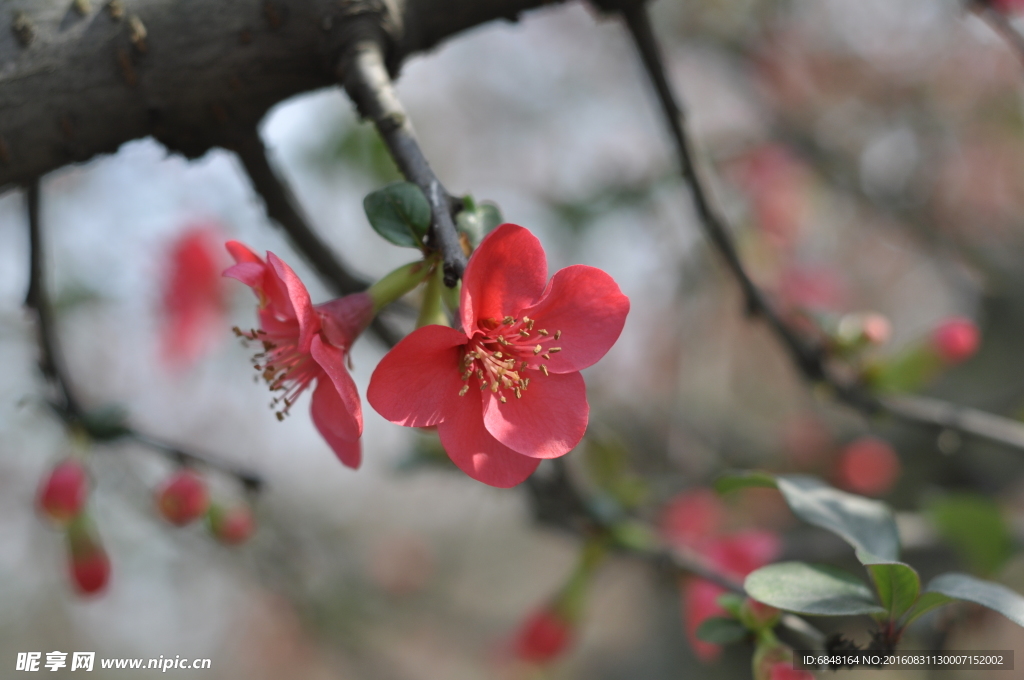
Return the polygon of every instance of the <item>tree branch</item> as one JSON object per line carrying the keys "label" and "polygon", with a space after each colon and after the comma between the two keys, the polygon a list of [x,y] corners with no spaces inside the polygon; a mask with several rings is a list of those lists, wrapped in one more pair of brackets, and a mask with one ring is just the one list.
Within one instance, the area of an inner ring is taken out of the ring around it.
{"label": "tree branch", "polygon": [[[59,347],[52,309],[46,290],[45,248],[43,242],[40,211],[40,194],[39,181],[35,180],[27,187],[27,207],[30,242],[30,279],[25,303],[37,316],[38,345],[40,349],[39,366],[48,382],[58,390],[59,400],[50,404],[56,414],[70,427],[80,428],[93,436],[89,414],[74,394]],[[234,466],[209,456],[185,451],[173,445],[118,424],[114,436],[104,434],[108,438],[129,437],[181,463],[198,463],[237,478],[247,489],[258,490],[262,485],[262,478],[254,472]]]}
{"label": "tree branch", "polygon": [[339,78],[363,117],[373,121],[403,175],[422,189],[430,205],[432,214],[430,244],[442,254],[444,265],[444,282],[449,287],[453,287],[461,277],[466,264],[466,258],[461,246],[452,215],[456,201],[445,189],[430,167],[418,143],[408,117],[397,96],[385,63],[381,44],[373,40],[364,40],[354,46],[351,54],[346,55],[339,70]]}
{"label": "tree branch", "polygon": [[[230,136],[229,148],[237,154],[255,190],[263,198],[268,217],[282,227],[289,236],[293,244],[305,257],[336,294],[345,295],[365,290],[368,286],[367,282],[351,273],[333,254],[330,248],[312,228],[302,213],[297,200],[287,184],[279,177],[268,161],[266,149],[256,127]],[[377,316],[369,327],[387,346],[394,346],[402,335]]]}
{"label": "tree branch", "polygon": [[692,143],[685,129],[683,112],[667,79],[662,60],[645,5],[612,6],[622,14],[656,92],[676,147],[683,176],[690,189],[700,221],[709,239],[722,256],[744,293],[748,312],[763,319],[789,353],[797,368],[808,381],[828,384],[838,400],[870,416],[884,412],[908,422],[949,428],[1004,444],[1019,449],[1024,449],[1024,425],[1002,417],[928,398],[911,395],[878,399],[861,384],[843,380],[829,370],[822,350],[809,344],[776,313],[744,268],[724,220],[713,206],[695,163]]}
{"label": "tree branch", "polygon": [[991,6],[989,0],[968,0],[968,9],[972,11],[995,30],[1008,44],[1017,57],[1024,63],[1024,37],[1005,14]]}

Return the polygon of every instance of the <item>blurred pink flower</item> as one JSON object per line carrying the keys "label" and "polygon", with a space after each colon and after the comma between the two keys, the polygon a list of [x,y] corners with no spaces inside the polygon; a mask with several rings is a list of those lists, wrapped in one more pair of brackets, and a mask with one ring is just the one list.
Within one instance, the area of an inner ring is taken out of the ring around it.
{"label": "blurred pink flower", "polygon": [[840,454],[838,461],[838,469],[839,485],[852,492],[870,496],[881,496],[890,491],[901,473],[900,459],[891,445],[887,442],[879,438],[867,436],[859,438],[847,445]]}
{"label": "blurred pink flower", "polygon": [[272,406],[282,405],[276,416],[282,420],[300,395],[315,381],[311,412],[314,424],[342,463],[351,468],[358,468],[361,462],[360,438],[363,426],[361,405],[357,389],[345,366],[346,355],[352,344],[373,318],[373,301],[367,293],[356,293],[313,307],[308,291],[293,270],[275,255],[268,252],[266,262],[241,243],[229,241],[227,247],[237,264],[227,269],[223,275],[239,280],[252,288],[258,297],[260,329],[247,332],[235,331],[248,340],[261,343],[264,351],[256,355],[256,366],[272,391],[282,393],[272,401]]}
{"label": "blurred pink flower", "polygon": [[932,332],[932,344],[939,356],[948,364],[958,364],[971,357],[977,350],[980,343],[980,333],[975,323],[970,319],[963,317],[949,317]]}
{"label": "blurred pink flower", "polygon": [[584,381],[579,371],[599,361],[620,336],[630,304],[607,272],[580,264],[560,270],[548,282],[546,257],[539,240],[523,227],[504,223],[489,234],[470,258],[463,281],[460,305],[462,331],[434,324],[415,330],[387,354],[374,371],[367,394],[368,401],[385,419],[409,427],[437,426],[442,445],[454,463],[471,477],[491,486],[507,488],[524,481],[544,459],[560,457],[577,445],[586,430],[589,410]]}
{"label": "blurred pink flower", "polygon": [[227,307],[226,291],[220,276],[224,264],[219,248],[219,240],[215,228],[209,225],[193,225],[180,234],[171,247],[166,278],[163,283],[162,302],[162,357],[168,365],[175,367],[191,364],[216,341],[223,329]]}
{"label": "blurred pink flower", "polygon": [[536,611],[525,620],[516,634],[513,645],[515,655],[522,660],[538,664],[548,663],[566,651],[572,641],[574,634],[572,625],[552,607],[546,607]]}
{"label": "blurred pink flower", "polygon": [[74,458],[67,458],[55,465],[44,480],[39,490],[38,501],[39,508],[48,518],[60,524],[66,523],[81,513],[87,500],[89,489],[88,473],[80,461]]}

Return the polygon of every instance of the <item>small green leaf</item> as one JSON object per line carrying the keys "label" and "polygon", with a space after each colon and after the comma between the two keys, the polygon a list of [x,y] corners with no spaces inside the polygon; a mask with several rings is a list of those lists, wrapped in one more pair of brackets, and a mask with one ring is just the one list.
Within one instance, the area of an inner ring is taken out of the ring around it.
{"label": "small green leaf", "polygon": [[725,645],[740,641],[749,635],[749,631],[737,620],[724,617],[712,617],[703,621],[696,631],[697,638],[706,642]]}
{"label": "small green leaf", "polygon": [[745,599],[743,596],[731,592],[727,592],[718,596],[717,603],[734,617],[738,619],[742,610]]}
{"label": "small green leaf", "polygon": [[957,494],[942,498],[930,504],[928,513],[941,535],[960,552],[972,569],[983,575],[991,574],[998,570],[1012,554],[1012,540],[1010,531],[998,505],[990,499],[983,496],[970,494]]}
{"label": "small green leaf", "polygon": [[884,609],[877,604],[869,587],[850,573],[825,565],[812,565],[800,562],[784,562],[766,566],[753,572],[746,578],[744,586],[749,596],[761,602],[784,610],[807,615],[833,616],[886,613]]}
{"label": "small green leaf", "polygon": [[408,182],[397,182],[369,194],[364,198],[364,209],[371,225],[383,238],[399,246],[421,248],[431,220],[430,206],[425,196],[420,188]]}
{"label": "small green leaf", "polygon": [[130,434],[131,430],[127,423],[127,411],[119,405],[109,405],[86,412],[81,418],[81,426],[94,441],[112,441]]}
{"label": "small green leaf", "polygon": [[872,367],[866,377],[871,386],[880,391],[889,393],[908,392],[917,390],[941,372],[944,366],[942,361],[928,343],[922,343],[893,358]]}
{"label": "small green leaf", "polygon": [[781,475],[776,478],[778,487],[792,511],[804,521],[832,532],[844,539],[857,550],[891,561],[897,560],[899,555],[899,539],[894,517],[888,506],[881,502],[850,494],[836,489],[813,477],[802,475]]}
{"label": "small green leaf", "polygon": [[926,590],[930,593],[938,593],[954,599],[970,601],[981,605],[1000,613],[1018,625],[1024,627],[1024,597],[1003,585],[959,573],[947,573],[937,577],[929,583]]}
{"label": "small green leaf", "polygon": [[936,608],[947,604],[954,601],[952,598],[937,592],[926,592],[922,593],[913,607],[907,612],[903,625],[905,626],[926,613]]}
{"label": "small green leaf", "polygon": [[499,208],[494,203],[477,203],[468,195],[463,198],[463,208],[456,217],[456,225],[459,231],[465,233],[474,247],[492,230],[503,222],[502,215]]}
{"label": "small green leaf", "polygon": [[858,552],[858,557],[867,568],[875,585],[881,603],[888,611],[890,620],[896,620],[911,608],[917,600],[920,590],[920,578],[916,571],[908,565],[900,562],[880,560],[871,556]]}
{"label": "small green leaf", "polygon": [[745,488],[758,487],[776,488],[777,484],[774,476],[768,473],[757,471],[728,471],[719,476],[714,485],[717,492],[724,495],[733,491]]}

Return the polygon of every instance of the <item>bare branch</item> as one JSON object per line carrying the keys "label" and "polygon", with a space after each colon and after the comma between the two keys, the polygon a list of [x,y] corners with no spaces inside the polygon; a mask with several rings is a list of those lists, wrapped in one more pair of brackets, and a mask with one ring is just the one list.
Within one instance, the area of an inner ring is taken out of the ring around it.
{"label": "bare branch", "polygon": [[1016,28],[1005,14],[991,6],[990,2],[983,0],[969,0],[968,9],[972,11],[995,30],[998,34],[1004,38],[1017,57],[1024,63],[1024,35]]}
{"label": "bare branch", "polygon": [[[256,191],[263,199],[268,217],[281,226],[289,236],[293,244],[306,258],[336,294],[345,295],[365,290],[369,285],[366,281],[352,274],[333,254],[330,248],[310,226],[290,188],[277,174],[268,161],[267,152],[257,129],[249,128],[246,132],[233,134],[229,146],[237,154]],[[394,346],[402,336],[378,316],[372,323],[370,328],[387,346]]]}
{"label": "bare branch", "polygon": [[[67,425],[89,431],[89,414],[74,394],[59,347],[52,310],[46,290],[45,248],[43,243],[40,210],[40,190],[38,178],[28,186],[27,192],[30,244],[30,279],[25,304],[36,313],[38,324],[38,339],[40,350],[40,368],[46,378],[58,391],[60,398],[58,403],[51,402],[54,411]],[[175,446],[125,427],[118,426],[118,436],[131,438],[181,463],[198,464],[220,471],[236,478],[248,489],[257,490],[262,486],[262,478],[254,472],[237,467],[209,456],[183,450]]]}
{"label": "bare branch", "polygon": [[898,395],[879,399],[884,410],[897,418],[918,423],[924,423],[978,437],[1019,449],[1024,449],[1024,423],[1013,419],[927,397],[916,395]]}
{"label": "bare branch", "polygon": [[441,252],[444,262],[444,280],[447,287],[453,287],[462,276],[466,261],[455,226],[452,214],[456,201],[447,192],[430,167],[419,145],[408,117],[397,96],[384,61],[383,52],[379,41],[365,40],[355,45],[351,54],[345,57],[339,75],[345,88],[363,117],[373,121],[403,175],[422,189],[430,204],[432,217],[430,244]]}

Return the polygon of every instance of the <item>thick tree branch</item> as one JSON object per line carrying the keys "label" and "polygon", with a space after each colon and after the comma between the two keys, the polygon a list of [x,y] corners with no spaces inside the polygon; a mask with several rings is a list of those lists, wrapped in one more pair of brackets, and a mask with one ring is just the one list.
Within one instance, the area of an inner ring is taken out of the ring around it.
{"label": "thick tree branch", "polygon": [[[297,200],[291,190],[270,165],[265,147],[257,129],[252,128],[247,131],[232,133],[229,146],[238,156],[255,190],[264,199],[267,215],[285,230],[294,245],[306,258],[333,291],[339,295],[346,295],[367,289],[368,283],[349,272],[333,254],[330,248],[312,228],[302,213]],[[388,346],[394,346],[402,336],[378,316],[371,324],[371,330]]]}
{"label": "thick tree branch", "polygon": [[[75,395],[59,347],[52,309],[47,293],[46,284],[45,250],[41,226],[39,181],[35,180],[27,187],[27,207],[30,242],[30,279],[25,303],[37,316],[37,329],[40,352],[39,363],[41,371],[58,393],[58,400],[50,403],[54,411],[69,427],[80,428],[92,436],[96,436],[90,415]],[[185,451],[175,446],[138,432],[119,423],[111,427],[105,426],[111,433],[104,433],[105,438],[129,437],[183,464],[200,464],[233,476],[249,489],[256,490],[262,486],[260,475],[208,456]]]}
{"label": "thick tree branch", "polygon": [[693,146],[685,128],[684,116],[666,76],[662,60],[645,5],[616,5],[612,8],[621,12],[652,82],[676,147],[683,176],[690,189],[699,218],[707,236],[721,255],[743,291],[749,312],[764,319],[787,351],[806,380],[827,384],[839,400],[870,416],[885,413],[904,421],[952,429],[1024,450],[1024,426],[1009,419],[937,400],[911,395],[880,399],[858,383],[843,380],[829,370],[824,353],[818,348],[811,346],[776,313],[746,271],[739,257],[725,221],[714,207],[694,161]]}
{"label": "thick tree branch", "polygon": [[379,41],[366,40],[355,45],[351,53],[345,57],[339,74],[344,86],[363,117],[373,121],[403,175],[422,189],[430,204],[432,217],[430,244],[441,252],[444,262],[444,280],[447,287],[453,287],[462,276],[466,261],[455,226],[452,214],[455,202],[442,185],[430,167],[417,141],[410,121],[397,96],[384,61],[383,51]]}

